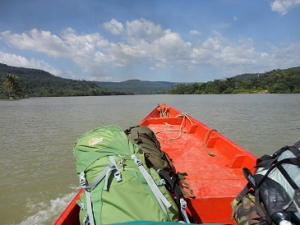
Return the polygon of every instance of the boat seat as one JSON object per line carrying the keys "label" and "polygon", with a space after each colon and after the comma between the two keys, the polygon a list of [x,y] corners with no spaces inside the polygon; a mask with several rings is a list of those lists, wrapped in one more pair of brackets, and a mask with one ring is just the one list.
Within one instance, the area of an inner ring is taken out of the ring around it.
{"label": "boat seat", "polygon": [[191,126],[187,133],[190,134],[195,133],[198,127],[198,125],[195,125],[195,124]]}
{"label": "boat seat", "polygon": [[228,165],[228,167],[233,168],[242,168],[243,166],[244,160],[245,162],[246,156],[244,155],[237,155],[234,159],[230,165]]}
{"label": "boat seat", "polygon": [[166,124],[173,125],[180,125],[182,121],[182,118],[173,118],[162,117],[158,118],[150,118],[146,120],[147,124],[164,124],[168,125]]}

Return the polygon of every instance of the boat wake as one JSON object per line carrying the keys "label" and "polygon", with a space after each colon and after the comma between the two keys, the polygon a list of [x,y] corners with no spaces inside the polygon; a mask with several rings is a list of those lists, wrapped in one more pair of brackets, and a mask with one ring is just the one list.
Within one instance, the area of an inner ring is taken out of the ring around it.
{"label": "boat wake", "polygon": [[55,220],[73,198],[78,190],[78,186],[77,189],[76,187],[77,191],[70,193],[58,198],[50,200],[51,201],[47,203],[43,202],[40,202],[33,205],[28,206],[28,211],[36,211],[33,209],[39,208],[40,210],[36,213],[35,214],[30,216],[21,222],[20,225],[35,224],[44,225],[53,224]]}

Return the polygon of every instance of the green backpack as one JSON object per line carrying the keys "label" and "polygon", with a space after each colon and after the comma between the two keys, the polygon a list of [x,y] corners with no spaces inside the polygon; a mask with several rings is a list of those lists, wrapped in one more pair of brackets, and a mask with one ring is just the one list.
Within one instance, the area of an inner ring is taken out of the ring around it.
{"label": "green backpack", "polygon": [[163,181],[155,170],[145,166],[145,161],[144,156],[137,145],[130,142],[123,130],[117,126],[104,126],[88,132],[81,136],[75,144],[73,149],[77,164],[76,169],[79,176],[81,187],[85,190],[81,195],[78,204],[81,207],[79,219],[81,224],[107,224],[134,221],[134,220],[167,221],[178,221],[178,209],[176,205],[168,191],[165,187]]}
{"label": "green backpack", "polygon": [[[167,154],[161,150],[160,143],[156,137],[155,133],[147,126],[138,125],[129,128],[124,131],[127,136],[128,136],[129,140],[138,145],[144,154],[147,167],[155,169],[159,173],[160,177],[166,181],[166,185],[168,189],[176,196],[176,201],[177,205],[181,212],[182,219],[187,223],[190,223],[187,212],[186,213],[187,202],[184,197],[184,195],[191,198],[195,197],[192,191],[187,183],[183,180],[186,173],[176,173],[171,161]],[[186,187],[190,193],[186,192],[182,187],[182,186]]]}

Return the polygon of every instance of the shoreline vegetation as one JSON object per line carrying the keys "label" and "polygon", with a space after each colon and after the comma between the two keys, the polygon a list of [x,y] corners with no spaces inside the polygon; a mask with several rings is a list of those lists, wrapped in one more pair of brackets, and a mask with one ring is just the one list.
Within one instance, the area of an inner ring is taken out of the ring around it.
{"label": "shoreline vegetation", "polygon": [[283,94],[294,93],[300,93],[300,67],[296,67],[287,69],[275,69],[271,71],[263,73],[242,74],[233,77],[205,82],[183,83],[179,83],[163,81],[152,81],[130,80],[122,82],[96,82],[91,81],[67,79],[55,76],[42,70],[14,67],[0,63],[0,99],[19,99],[33,97],[56,97],[79,96],[97,96],[120,95],[157,94],[256,94],[279,93]]}

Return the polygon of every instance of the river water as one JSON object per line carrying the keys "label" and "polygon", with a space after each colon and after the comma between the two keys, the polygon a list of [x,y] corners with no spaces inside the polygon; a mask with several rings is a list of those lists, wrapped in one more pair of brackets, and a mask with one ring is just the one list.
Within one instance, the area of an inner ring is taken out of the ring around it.
{"label": "river water", "polygon": [[77,138],[84,133],[99,126],[114,124],[126,128],[136,124],[141,120],[159,103],[166,103],[186,113],[213,128],[256,155],[270,154],[285,145],[293,144],[300,139],[300,95],[294,94],[283,95],[277,94],[247,94],[243,95],[147,95],[125,96],[77,97],[53,98],[33,98],[15,101],[0,101],[0,214],[1,224],[51,224],[79,189],[75,168],[75,159],[72,152],[72,148]]}

